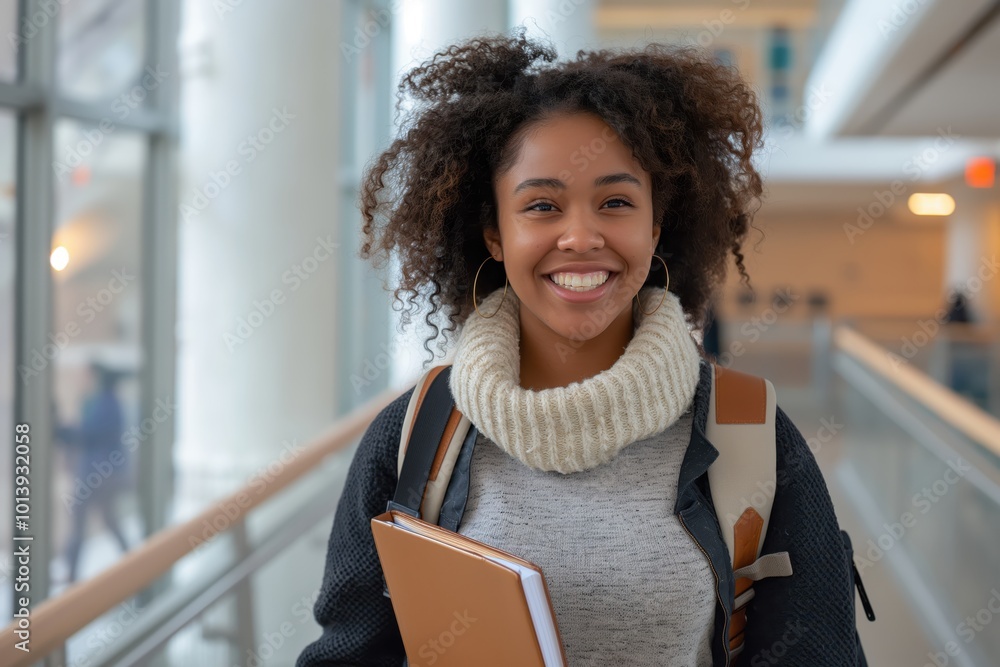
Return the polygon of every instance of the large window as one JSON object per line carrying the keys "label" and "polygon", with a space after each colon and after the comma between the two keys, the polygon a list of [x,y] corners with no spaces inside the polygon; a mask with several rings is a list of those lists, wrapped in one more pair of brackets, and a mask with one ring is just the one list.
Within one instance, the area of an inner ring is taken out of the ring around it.
{"label": "large window", "polygon": [[[0,433],[13,434],[14,412],[14,396],[16,376],[6,370],[14,368],[15,265],[15,227],[14,220],[16,191],[15,180],[15,155],[16,143],[15,120],[11,113],[0,110],[0,368],[6,369],[0,379]],[[4,539],[0,544],[0,618],[9,618],[13,593],[12,539]],[[14,508],[12,494],[3,492],[0,496],[0,536],[6,538],[11,535]],[[6,489],[13,472],[13,460],[7,455],[0,458],[0,479],[5,481],[0,487]]]}
{"label": "large window", "polygon": [[70,98],[93,102],[103,101],[125,93],[140,77],[146,62],[146,3],[142,0],[90,0],[66,3],[60,10],[57,35],[58,81],[60,92]]}
{"label": "large window", "polygon": [[[175,247],[176,213],[173,158],[176,121],[178,3],[147,0],[75,0],[71,2],[0,0],[0,30],[5,42],[0,51],[0,368],[0,432],[9,442],[17,422],[31,425],[31,523],[26,532],[33,536],[32,605],[112,565],[123,553],[163,526],[171,489],[162,481],[173,438],[172,424],[158,421],[156,430],[142,429],[152,419],[156,397],[173,396]],[[13,469],[9,446],[0,465],[0,613],[9,613],[14,597],[9,568],[14,527]]]}
{"label": "large window", "polygon": [[[0,48],[0,82],[16,80],[17,76],[17,51],[7,38],[8,44],[4,44],[4,48]],[[17,2],[10,0],[2,0],[0,4],[0,34],[6,37],[12,34],[17,34],[16,22],[18,17],[17,12]],[[3,146],[11,146],[8,142],[10,135],[0,135],[4,141]]]}
{"label": "large window", "polygon": [[[55,142],[56,161],[71,161],[78,166],[57,168],[55,226],[52,243],[53,309],[55,332],[73,333],[72,342],[54,361],[56,417],[58,450],[53,460],[54,590],[98,572],[143,538],[141,514],[135,491],[136,456],[139,442],[130,432],[139,425],[142,366],[142,199],[147,150],[143,135],[123,129],[107,135],[96,125],[65,119],[56,123]],[[82,151],[88,154],[77,161],[72,156]],[[100,529],[86,530],[96,520]]]}

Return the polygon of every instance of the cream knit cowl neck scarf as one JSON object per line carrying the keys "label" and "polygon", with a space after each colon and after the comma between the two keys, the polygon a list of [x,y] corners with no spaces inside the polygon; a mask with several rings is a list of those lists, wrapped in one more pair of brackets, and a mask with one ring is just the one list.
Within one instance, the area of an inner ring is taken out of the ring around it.
{"label": "cream knit cowl neck scarf", "polygon": [[[494,317],[484,318],[475,312],[467,319],[457,342],[449,383],[457,407],[488,438],[512,456],[535,469],[568,473],[583,471],[609,462],[626,446],[659,433],[677,421],[691,406],[699,379],[700,356],[686,324],[678,297],[669,291],[658,310],[645,317],[632,301],[636,326],[633,337],[618,360],[610,368],[578,383],[536,391],[520,387],[520,339],[519,302],[511,290],[501,305],[503,288],[488,295],[479,308],[488,314],[500,309]],[[663,288],[648,287],[641,290],[642,310],[651,311],[660,301]],[[573,363],[571,349],[566,363]]]}

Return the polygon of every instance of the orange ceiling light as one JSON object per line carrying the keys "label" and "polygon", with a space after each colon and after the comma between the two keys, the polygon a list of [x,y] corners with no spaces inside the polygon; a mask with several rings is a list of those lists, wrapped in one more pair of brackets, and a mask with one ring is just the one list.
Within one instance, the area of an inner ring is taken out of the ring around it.
{"label": "orange ceiling light", "polygon": [[914,193],[908,199],[908,206],[911,212],[917,215],[926,216],[946,216],[952,214],[955,209],[955,201],[950,195],[943,193]]}
{"label": "orange ceiling light", "polygon": [[991,157],[976,157],[968,160],[965,169],[965,181],[968,186],[974,188],[991,188],[995,185],[996,171],[996,161]]}

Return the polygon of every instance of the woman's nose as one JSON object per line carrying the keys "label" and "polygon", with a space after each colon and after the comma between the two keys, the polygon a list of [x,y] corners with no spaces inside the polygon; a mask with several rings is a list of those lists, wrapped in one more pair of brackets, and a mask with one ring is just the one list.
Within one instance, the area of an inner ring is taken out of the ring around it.
{"label": "woman's nose", "polygon": [[557,243],[559,250],[570,250],[581,253],[600,248],[604,246],[604,239],[599,226],[599,222],[591,212],[586,210],[578,211],[564,217],[565,225]]}

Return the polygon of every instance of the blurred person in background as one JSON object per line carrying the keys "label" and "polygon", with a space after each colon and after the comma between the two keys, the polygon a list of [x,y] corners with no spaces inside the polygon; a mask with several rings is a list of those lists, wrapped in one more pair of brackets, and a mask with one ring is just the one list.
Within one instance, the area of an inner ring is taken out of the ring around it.
{"label": "blurred person in background", "polygon": [[944,318],[948,347],[948,384],[952,389],[980,407],[987,411],[989,402],[988,353],[989,346],[984,346],[978,339],[974,325],[976,320],[971,310],[968,297],[961,288],[955,288],[948,297],[947,312]]}
{"label": "blurred person in background", "polygon": [[962,323],[969,323],[973,321],[971,315],[967,298],[961,289],[954,290],[949,298],[949,304],[946,316],[945,321],[949,323],[955,322]]}
{"label": "blurred person in background", "polygon": [[57,433],[69,450],[69,463],[73,479],[73,491],[67,502],[72,515],[71,530],[65,554],[69,570],[69,582],[76,582],[80,552],[85,538],[88,518],[93,512],[100,516],[124,552],[129,548],[116,514],[115,502],[126,483],[127,472],[126,459],[127,454],[122,445],[124,429],[124,412],[116,389],[121,374],[95,360],[89,364],[89,392],[83,402],[80,421],[78,428],[57,427]]}

